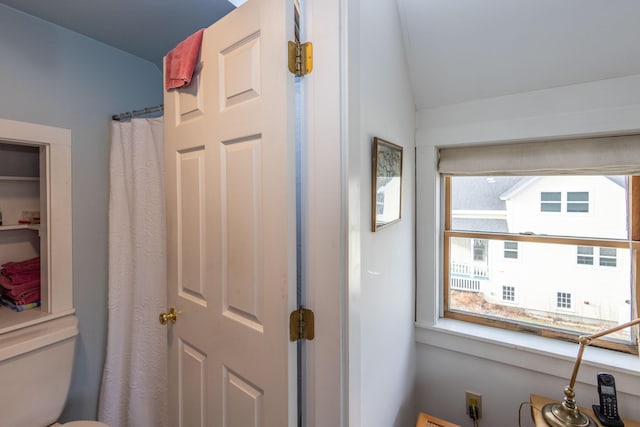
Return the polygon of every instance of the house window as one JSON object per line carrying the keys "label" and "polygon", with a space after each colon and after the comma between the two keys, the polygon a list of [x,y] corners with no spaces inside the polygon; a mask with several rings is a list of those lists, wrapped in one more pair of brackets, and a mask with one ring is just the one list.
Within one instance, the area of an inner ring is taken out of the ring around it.
{"label": "house window", "polygon": [[616,267],[617,263],[616,248],[599,248],[599,265],[607,267]]}
{"label": "house window", "polygon": [[584,265],[594,265],[594,248],[587,246],[577,246],[577,264]]}
{"label": "house window", "polygon": [[503,301],[514,302],[515,300],[515,287],[513,286],[509,286],[503,285],[502,288],[502,297]]}
{"label": "house window", "polygon": [[540,200],[541,200],[540,208],[541,212],[561,212],[561,192],[541,192]]}
{"label": "house window", "polygon": [[[582,322],[574,304],[576,293],[558,292],[555,288],[566,283],[580,284],[579,298],[594,301],[633,301],[632,289],[637,286],[632,251],[640,248],[640,196],[630,197],[629,189],[633,182],[640,186],[640,177],[578,175],[538,176],[480,175],[476,176],[445,176],[444,181],[443,268],[444,317],[513,330],[577,341],[579,336],[608,328],[631,315],[619,303],[611,302],[597,314],[591,313]],[[597,345],[637,354],[636,337],[627,331]],[[564,215],[547,215],[548,212],[562,212],[567,205],[567,212],[588,212],[592,214],[577,219]],[[515,287],[500,284],[494,293],[495,283],[506,279],[518,283],[519,303],[515,308]],[[477,281],[477,289],[452,284],[452,277]],[[504,262],[505,259],[518,259],[523,243],[527,248],[527,257],[516,262]],[[470,261],[476,262],[465,274],[458,273],[458,266]],[[593,200],[601,200],[606,208],[594,211]],[[628,218],[639,218],[638,224],[629,226]],[[548,295],[556,296],[556,302],[549,305]],[[632,239],[632,229],[638,230],[636,239]],[[541,191],[544,188],[558,188],[553,192]],[[583,266],[598,266],[597,273],[592,269]],[[637,216],[632,215],[632,210],[638,210]],[[577,187],[586,191],[571,191]],[[614,282],[616,286],[601,286]]]}
{"label": "house window", "polygon": [[505,241],[504,244],[504,258],[511,259],[517,259],[518,257],[518,242],[510,241]]}
{"label": "house window", "polygon": [[483,262],[486,261],[487,255],[487,241],[485,240],[474,239],[473,244],[473,257],[474,261],[479,261]]}
{"label": "house window", "polygon": [[577,212],[584,213],[589,212],[589,192],[567,192],[567,212]]}
{"label": "house window", "polygon": [[572,307],[572,295],[571,293],[563,292],[557,292],[556,304],[557,308],[564,309],[571,309]]}

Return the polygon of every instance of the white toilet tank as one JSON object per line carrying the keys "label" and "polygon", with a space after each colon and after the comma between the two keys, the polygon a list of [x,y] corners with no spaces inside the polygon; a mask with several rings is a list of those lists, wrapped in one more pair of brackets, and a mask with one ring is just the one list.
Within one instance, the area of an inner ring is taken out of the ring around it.
{"label": "white toilet tank", "polygon": [[76,338],[78,334],[78,322],[76,316],[71,315],[37,324],[0,335],[0,421],[1,427],[44,427],[56,422],[64,407],[69,389],[73,366]]}

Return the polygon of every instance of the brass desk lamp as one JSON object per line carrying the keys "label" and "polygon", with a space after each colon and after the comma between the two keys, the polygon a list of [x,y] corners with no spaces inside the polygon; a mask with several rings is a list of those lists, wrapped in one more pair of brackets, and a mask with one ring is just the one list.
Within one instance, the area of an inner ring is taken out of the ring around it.
{"label": "brass desk lamp", "polygon": [[603,331],[590,335],[583,335],[579,337],[579,349],[569,385],[564,388],[565,397],[562,403],[545,404],[542,409],[542,414],[547,424],[553,427],[597,427],[598,425],[592,418],[580,411],[576,405],[574,387],[585,347],[589,345],[592,340],[629,327],[640,323],[640,318],[631,321]]}

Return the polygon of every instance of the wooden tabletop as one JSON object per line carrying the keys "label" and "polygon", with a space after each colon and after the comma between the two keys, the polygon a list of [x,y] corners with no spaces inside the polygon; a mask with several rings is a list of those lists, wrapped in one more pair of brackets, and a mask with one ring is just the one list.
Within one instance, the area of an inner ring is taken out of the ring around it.
{"label": "wooden tabletop", "polygon": [[449,422],[432,416],[425,413],[420,413],[416,426],[417,427],[461,427],[457,424],[454,424]]}
{"label": "wooden tabletop", "polygon": [[[544,421],[541,410],[545,404],[558,402],[559,401],[545,397],[532,394],[530,396],[532,418],[536,427],[548,427],[548,424]],[[592,410],[580,406],[580,411],[590,416],[596,422],[599,427],[603,427],[594,415]],[[622,418],[625,427],[640,427],[640,423],[635,421]]]}

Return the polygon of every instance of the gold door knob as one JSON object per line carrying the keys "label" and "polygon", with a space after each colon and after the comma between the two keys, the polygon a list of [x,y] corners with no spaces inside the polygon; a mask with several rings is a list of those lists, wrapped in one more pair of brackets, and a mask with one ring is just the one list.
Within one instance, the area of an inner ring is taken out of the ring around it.
{"label": "gold door knob", "polygon": [[176,308],[170,307],[168,313],[161,313],[159,316],[159,320],[162,325],[166,325],[169,321],[173,324],[175,324],[177,316],[177,313],[175,309]]}

